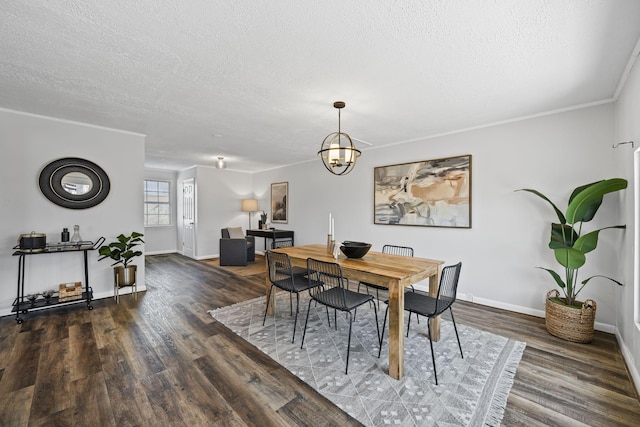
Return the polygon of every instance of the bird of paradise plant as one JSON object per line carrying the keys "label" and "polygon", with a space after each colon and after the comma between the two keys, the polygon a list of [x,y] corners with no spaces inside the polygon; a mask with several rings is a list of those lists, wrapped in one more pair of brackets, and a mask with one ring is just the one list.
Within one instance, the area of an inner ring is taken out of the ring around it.
{"label": "bird of paradise plant", "polygon": [[531,189],[521,189],[515,191],[524,191],[534,194],[549,203],[555,211],[558,218],[558,223],[551,223],[551,237],[548,247],[554,251],[555,259],[564,269],[564,278],[551,268],[537,267],[546,271],[551,275],[564,294],[564,298],[560,299],[567,305],[574,305],[578,294],[591,279],[598,277],[605,278],[619,285],[623,283],[606,276],[595,275],[578,282],[578,271],[586,262],[586,254],[596,249],[600,231],[607,229],[626,229],[625,225],[609,226],[583,234],[583,224],[593,219],[603,201],[603,195],[626,189],[627,181],[621,178],[612,178],[577,187],[570,196],[565,214],[550,200],[538,191]]}

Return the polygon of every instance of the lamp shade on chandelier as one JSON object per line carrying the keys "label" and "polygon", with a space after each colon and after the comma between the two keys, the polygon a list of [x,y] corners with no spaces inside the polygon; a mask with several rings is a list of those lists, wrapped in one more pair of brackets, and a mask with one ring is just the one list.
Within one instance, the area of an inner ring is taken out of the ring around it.
{"label": "lamp shade on chandelier", "polygon": [[355,166],[357,158],[361,155],[361,151],[356,149],[351,138],[348,134],[341,132],[341,117],[340,113],[341,109],[345,107],[345,103],[341,101],[336,101],[333,105],[338,111],[338,131],[330,134],[326,136],[322,143],[321,148],[318,152],[318,155],[321,159],[326,169],[333,174],[338,175],[343,175],[347,174],[353,170]]}

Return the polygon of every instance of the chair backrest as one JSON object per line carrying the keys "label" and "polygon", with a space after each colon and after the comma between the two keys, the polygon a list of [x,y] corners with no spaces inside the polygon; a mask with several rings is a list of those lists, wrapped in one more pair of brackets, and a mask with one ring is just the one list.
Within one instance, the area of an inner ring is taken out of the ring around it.
{"label": "chair backrest", "polygon": [[[322,303],[334,308],[341,309],[347,309],[345,287],[345,283],[340,265],[332,262],[327,262],[309,258],[307,262],[308,281],[321,282],[324,286],[315,286],[309,290],[311,296],[314,297],[323,292]],[[335,291],[326,292],[334,287]]]}
{"label": "chair backrest", "polygon": [[462,264],[461,262],[454,265],[444,267],[441,274],[436,303],[436,311],[435,315],[440,315],[450,307],[456,301],[458,282]]}
{"label": "chair backrest", "polygon": [[225,227],[227,228],[222,228],[221,231],[222,238],[245,238],[245,235],[243,230],[242,227]]}
{"label": "chair backrest", "polygon": [[387,244],[383,246],[382,252],[388,254],[398,255],[412,257],[414,256],[414,251],[411,247],[391,245]]}
{"label": "chair backrest", "polygon": [[291,247],[293,246],[293,242],[292,239],[288,238],[289,239],[284,239],[276,240],[272,241],[272,249],[280,248]]}
{"label": "chair backrest", "polygon": [[293,290],[294,286],[290,260],[289,256],[286,254],[269,251],[266,252],[268,266],[269,280],[273,283],[277,282],[279,287],[289,290]]}

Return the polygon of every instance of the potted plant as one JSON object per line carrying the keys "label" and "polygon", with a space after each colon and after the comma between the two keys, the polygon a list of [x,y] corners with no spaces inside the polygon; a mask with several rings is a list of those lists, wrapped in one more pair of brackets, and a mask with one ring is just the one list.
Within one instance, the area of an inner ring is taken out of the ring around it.
{"label": "potted plant", "polygon": [[135,257],[142,255],[142,251],[134,250],[135,246],[145,242],[142,239],[143,233],[133,232],[128,236],[121,234],[118,236],[116,241],[110,243],[99,248],[100,261],[109,258],[115,261],[112,265],[114,268],[114,272],[118,286],[132,286],[135,282],[137,267],[136,265],[129,265]]}
{"label": "potted plant", "polygon": [[596,277],[607,279],[619,285],[623,284],[609,277],[597,275],[578,281],[578,271],[586,262],[586,254],[596,249],[600,231],[613,228],[624,229],[625,225],[610,226],[584,233],[583,225],[593,219],[603,201],[603,195],[627,188],[627,180],[620,178],[612,178],[577,187],[570,196],[565,214],[544,195],[534,189],[523,189],[515,191],[528,191],[549,203],[556,213],[559,222],[551,224],[551,235],[549,245],[562,269],[560,274],[549,268],[537,267],[548,272],[562,292],[562,297],[556,288],[547,294],[545,320],[547,329],[552,335],[574,342],[590,342],[593,338],[596,304],[592,300],[578,301],[577,296],[587,283]]}
{"label": "potted plant", "polygon": [[261,227],[259,228],[266,229],[267,229],[267,213],[264,211],[262,211],[261,215],[260,213],[261,221]]}

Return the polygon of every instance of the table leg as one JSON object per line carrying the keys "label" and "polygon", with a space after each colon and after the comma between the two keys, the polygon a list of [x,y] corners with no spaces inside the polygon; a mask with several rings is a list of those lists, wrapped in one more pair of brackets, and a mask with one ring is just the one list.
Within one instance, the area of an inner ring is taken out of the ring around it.
{"label": "table leg", "polygon": [[[429,277],[429,294],[434,298],[438,297],[437,296],[440,279],[441,270],[442,269],[438,268],[438,274]],[[431,319],[430,321],[431,335],[432,341],[438,341],[440,338],[440,330],[441,320],[440,315]]]}
{"label": "table leg", "polygon": [[402,378],[404,373],[404,290],[398,282],[390,284],[389,290],[389,375],[398,380]]}

